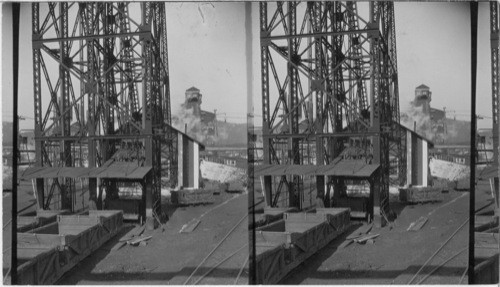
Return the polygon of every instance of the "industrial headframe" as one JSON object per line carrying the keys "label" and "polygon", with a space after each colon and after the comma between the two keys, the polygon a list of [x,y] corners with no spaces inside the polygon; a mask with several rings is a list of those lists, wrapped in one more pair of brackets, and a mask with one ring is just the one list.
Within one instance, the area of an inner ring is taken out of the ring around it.
{"label": "industrial headframe", "polygon": [[[150,227],[160,214],[160,184],[162,177],[176,181],[175,135],[170,130],[171,116],[168,63],[166,16],[164,3],[156,2],[129,3],[125,2],[52,2],[54,3],[32,3],[33,54],[35,118],[36,166],[41,170],[35,177],[39,208],[48,208],[54,192],[61,192],[61,209],[71,209],[75,196],[75,178],[88,178],[90,199],[99,209],[103,208],[102,195],[105,189],[107,200],[118,199],[119,184],[135,181],[140,184],[142,192],[141,213]],[[162,153],[167,160],[162,160]]]}
{"label": "industrial headframe", "polygon": [[[306,184],[311,184],[326,206],[337,205],[340,199],[346,196],[346,183],[359,183],[361,179],[369,182],[370,194],[366,210],[367,218],[372,218],[377,225],[384,225],[389,213],[389,185],[402,186],[407,184],[406,134],[400,126],[397,56],[395,28],[394,3],[385,1],[364,3],[340,2],[294,2],[260,3],[260,20],[263,140],[264,162],[262,166],[256,166],[255,174],[264,178],[263,186],[267,205],[273,207],[284,200],[284,206],[302,208],[301,203]],[[493,123],[495,154],[494,161],[498,166],[498,53],[498,3],[490,2],[492,55]],[[305,183],[306,176],[313,179]]]}
{"label": "industrial headframe", "polygon": [[[379,167],[375,176],[368,172],[363,179],[370,179],[371,200],[373,208],[372,216],[376,219],[388,213],[388,193],[391,165],[394,169],[392,173],[400,176],[394,180],[404,180],[405,161],[399,125],[399,105],[395,31],[393,2],[369,2],[369,19],[363,19],[358,12],[357,2],[279,2],[274,5],[266,3],[260,3],[264,159],[265,164],[311,165],[315,166],[334,165],[343,160],[360,160],[364,162],[359,168],[365,164],[374,166],[373,171]],[[300,171],[290,176],[282,175],[274,191],[271,175],[264,175],[264,186],[268,202],[274,203],[284,188],[288,191],[289,206],[297,206],[301,184]],[[316,187],[319,197],[329,200],[332,189],[334,198],[339,197],[345,192],[344,180],[350,176],[337,176],[335,171],[329,173],[314,171],[309,175],[316,175]],[[285,61],[286,70],[279,71],[279,61]],[[325,206],[330,206],[330,201],[325,199]]]}

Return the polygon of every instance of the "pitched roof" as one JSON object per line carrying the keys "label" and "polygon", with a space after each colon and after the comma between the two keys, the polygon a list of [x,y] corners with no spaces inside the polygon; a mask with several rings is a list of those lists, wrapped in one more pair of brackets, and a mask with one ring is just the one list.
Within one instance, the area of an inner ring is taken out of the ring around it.
{"label": "pitched roof", "polygon": [[404,124],[398,123],[399,127],[410,132],[421,139],[426,141],[430,144],[431,148],[434,147],[434,143],[429,139],[418,133],[410,129],[403,125]]}
{"label": "pitched roof", "polygon": [[187,92],[191,92],[192,91],[199,92],[200,90],[193,86],[193,87],[190,88],[185,91]]}
{"label": "pitched roof", "polygon": [[416,87],[416,89],[431,89],[429,87],[423,84],[419,85],[421,86]]}

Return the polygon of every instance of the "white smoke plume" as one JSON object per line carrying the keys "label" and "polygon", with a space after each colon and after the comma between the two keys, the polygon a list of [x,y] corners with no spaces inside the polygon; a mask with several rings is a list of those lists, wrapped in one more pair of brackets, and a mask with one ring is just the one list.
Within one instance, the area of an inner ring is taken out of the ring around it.
{"label": "white smoke plume", "polygon": [[173,114],[172,119],[172,125],[177,129],[203,143],[206,145],[212,145],[228,138],[228,134],[226,130],[225,126],[215,122],[216,121],[207,123],[202,122],[201,117],[197,117],[194,113],[194,109],[186,109],[185,105],[179,105]]}
{"label": "white smoke plume", "polygon": [[[423,106],[417,107],[412,104],[407,110],[407,111],[401,114],[400,119],[400,123],[409,129],[416,132],[421,135],[431,140],[435,139],[434,138],[435,132],[432,131],[432,125],[431,121],[430,116],[423,113]],[[414,130],[415,124],[416,126],[416,130]]]}

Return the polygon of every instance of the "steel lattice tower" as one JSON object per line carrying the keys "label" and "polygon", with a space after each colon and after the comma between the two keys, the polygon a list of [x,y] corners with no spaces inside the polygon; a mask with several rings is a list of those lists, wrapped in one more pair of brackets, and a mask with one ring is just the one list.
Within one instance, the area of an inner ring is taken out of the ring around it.
{"label": "steel lattice tower", "polygon": [[[126,145],[135,147],[140,158],[144,158],[144,166],[151,166],[153,171],[142,184],[146,187],[146,216],[152,219],[153,205],[159,213],[160,181],[162,171],[161,156],[162,148],[170,153],[170,158],[174,158],[168,127],[171,121],[169,84],[166,16],[164,4],[157,2],[129,3],[124,2],[32,3],[33,56],[35,113],[36,167],[99,167],[109,160],[117,150]],[[40,199],[40,208],[47,208],[55,190],[59,190],[62,198],[61,208],[71,208],[71,202],[74,195],[74,182],[68,177],[61,184],[57,178],[53,180],[49,192],[44,192],[44,179],[38,178],[37,183],[37,192]],[[117,196],[116,182],[112,180],[102,180],[99,188],[95,179],[89,178],[90,199],[100,198],[104,187],[108,197]],[[84,163],[81,154],[88,152],[88,164]]]}
{"label": "steel lattice tower", "polygon": [[[263,133],[264,164],[323,165],[332,163],[340,157],[347,158],[353,149],[357,149],[356,155],[381,166],[380,174],[373,184],[373,212],[376,219],[388,211],[388,193],[391,163],[396,163],[396,174],[404,181],[406,166],[399,126],[399,109],[394,12],[393,3],[385,2],[370,3],[368,20],[361,17],[355,2],[279,2],[275,3],[260,3]],[[264,175],[264,188],[268,205],[275,206],[280,196],[286,196],[289,206],[297,206],[304,184],[299,176],[280,176]],[[316,188],[319,195],[329,197],[331,189],[335,190],[334,198],[342,192],[343,181],[332,177],[316,176]]]}

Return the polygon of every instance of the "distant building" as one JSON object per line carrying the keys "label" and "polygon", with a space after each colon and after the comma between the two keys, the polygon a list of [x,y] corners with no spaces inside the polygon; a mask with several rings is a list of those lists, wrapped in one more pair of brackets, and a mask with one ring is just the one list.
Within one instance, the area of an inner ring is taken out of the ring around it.
{"label": "distant building", "polygon": [[[207,111],[201,109],[202,99],[202,95],[199,89],[193,86],[185,91],[185,101],[183,105],[182,105],[185,110],[188,111],[192,110],[192,114],[195,119],[199,122],[199,125],[195,126],[188,132],[199,139],[204,143],[209,145],[213,143],[215,139],[218,135],[216,113]],[[181,121],[184,119],[177,119]]]}
{"label": "distant building", "polygon": [[[464,144],[469,142],[470,128],[470,122],[447,118],[446,112],[445,108],[439,109],[431,107],[430,103],[432,100],[432,93],[429,87],[423,84],[415,88],[415,97],[411,104],[416,108],[421,108],[421,112],[417,110],[424,117],[417,117],[421,121],[415,123],[419,127],[418,132],[425,135],[433,140],[434,143],[440,145],[445,144],[449,145],[458,144]],[[412,115],[409,120],[415,121],[413,118],[417,115]]]}
{"label": "distant building", "polygon": [[201,107],[202,99],[202,95],[200,92],[200,90],[193,86],[185,91],[185,101],[184,105],[185,109],[189,110],[191,109],[193,110],[193,114],[194,116],[199,118],[200,116]]}
{"label": "distant building", "polygon": [[19,133],[19,141],[20,147],[21,149],[26,148],[34,149],[35,145],[35,136],[34,131],[33,129],[30,129],[26,130],[20,130]]}
{"label": "distant building", "polygon": [[443,121],[446,117],[446,112],[443,110],[441,110],[434,108],[431,107],[430,110],[430,117],[432,121]]}
{"label": "distant building", "polygon": [[413,102],[412,102],[415,107],[422,107],[422,111],[425,115],[429,115],[430,113],[430,103],[432,99],[432,94],[429,87],[423,84],[422,84],[415,89],[415,98]]}

